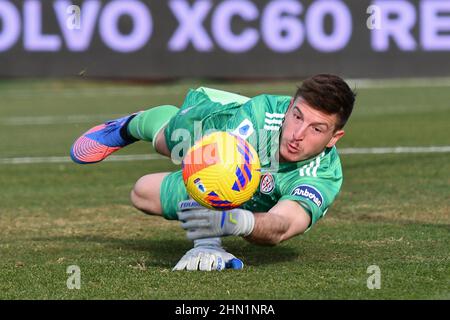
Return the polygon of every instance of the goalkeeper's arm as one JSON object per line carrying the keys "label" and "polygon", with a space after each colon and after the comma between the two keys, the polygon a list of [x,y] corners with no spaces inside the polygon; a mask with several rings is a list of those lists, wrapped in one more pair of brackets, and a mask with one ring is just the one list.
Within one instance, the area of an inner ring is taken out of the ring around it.
{"label": "goalkeeper's arm", "polygon": [[302,206],[295,201],[289,200],[282,200],[270,210],[266,213],[255,213],[254,215],[255,223],[252,231],[248,236],[244,237],[247,241],[258,244],[265,245],[276,245],[297,235],[304,233],[310,224],[311,220],[310,216]]}
{"label": "goalkeeper's arm", "polygon": [[281,200],[268,213],[253,213],[249,211],[241,209],[235,209],[227,211],[215,211],[203,208],[199,204],[184,206],[182,202],[180,207],[186,207],[190,209],[179,211],[179,218],[182,222],[182,227],[188,231],[187,235],[190,240],[212,237],[218,237],[231,235],[242,236],[247,240],[254,243],[265,245],[274,245],[291,238],[306,231],[310,223],[311,219],[305,210],[297,202],[290,200]]}

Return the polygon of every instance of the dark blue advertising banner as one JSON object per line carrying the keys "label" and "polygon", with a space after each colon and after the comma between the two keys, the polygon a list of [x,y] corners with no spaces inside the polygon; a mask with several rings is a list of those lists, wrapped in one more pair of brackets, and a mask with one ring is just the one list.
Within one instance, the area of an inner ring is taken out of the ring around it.
{"label": "dark blue advertising banner", "polygon": [[450,76],[450,0],[237,0],[0,0],[0,76],[70,76],[82,73],[95,77],[159,79],[185,77],[244,78],[270,78],[299,77],[321,72],[338,73],[347,77],[405,77]]}

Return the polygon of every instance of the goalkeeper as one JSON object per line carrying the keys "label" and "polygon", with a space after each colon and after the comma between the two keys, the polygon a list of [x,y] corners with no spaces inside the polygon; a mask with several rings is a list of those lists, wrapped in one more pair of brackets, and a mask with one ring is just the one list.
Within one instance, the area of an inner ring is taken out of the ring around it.
{"label": "goalkeeper", "polygon": [[[221,247],[221,236],[240,236],[250,242],[263,245],[275,245],[305,232],[324,216],[340,191],[343,179],[341,164],[335,144],[344,136],[344,127],[352,112],[355,100],[355,94],[341,77],[328,74],[320,74],[305,80],[293,96],[261,95],[251,98],[208,88],[201,88],[189,91],[181,108],[170,105],[156,107],[96,126],[76,140],[71,149],[71,159],[80,164],[95,163],[101,161],[114,152],[134,142],[141,140],[151,142],[157,152],[173,159],[182,157],[189,147],[207,131],[230,131],[251,143],[259,154],[262,169],[260,186],[252,198],[240,208],[223,212],[206,209],[189,199],[180,171],[149,174],[138,179],[131,193],[131,200],[134,206],[147,214],[158,215],[170,220],[180,220],[188,238],[194,241],[194,248],[188,251],[173,270],[221,270],[226,268],[241,269],[243,262]],[[201,132],[196,122],[201,124]]]}

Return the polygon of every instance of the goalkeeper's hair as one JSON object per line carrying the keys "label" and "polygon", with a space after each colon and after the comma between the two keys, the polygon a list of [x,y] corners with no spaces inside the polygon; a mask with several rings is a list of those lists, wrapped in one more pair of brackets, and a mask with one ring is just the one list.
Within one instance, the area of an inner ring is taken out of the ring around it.
{"label": "goalkeeper's hair", "polygon": [[352,112],[356,96],[356,94],[343,79],[338,76],[330,74],[319,74],[305,80],[298,89],[295,96],[296,99],[300,97],[311,107],[327,114],[338,114],[338,122],[336,125],[336,130],[342,129],[347,122]]}

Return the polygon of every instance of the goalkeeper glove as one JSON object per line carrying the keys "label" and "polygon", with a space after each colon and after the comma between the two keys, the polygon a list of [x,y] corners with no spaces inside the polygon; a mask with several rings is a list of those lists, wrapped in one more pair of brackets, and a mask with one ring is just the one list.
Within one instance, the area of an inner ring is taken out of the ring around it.
{"label": "goalkeeper glove", "polygon": [[182,225],[183,229],[187,230],[187,237],[192,240],[203,238],[218,237],[231,235],[240,236],[248,236],[253,230],[255,222],[253,213],[249,211],[241,209],[236,209],[225,211],[216,211],[205,208],[193,200],[179,202],[179,209],[178,216],[179,220],[183,221]]}
{"label": "goalkeeper glove", "polygon": [[194,248],[190,250],[184,255],[173,269],[173,271],[187,270],[192,271],[198,270],[203,271],[212,271],[216,270],[220,271],[224,269],[231,269],[240,270],[244,266],[242,261],[224,250],[221,246],[221,238],[210,238],[206,239],[194,240]]}

